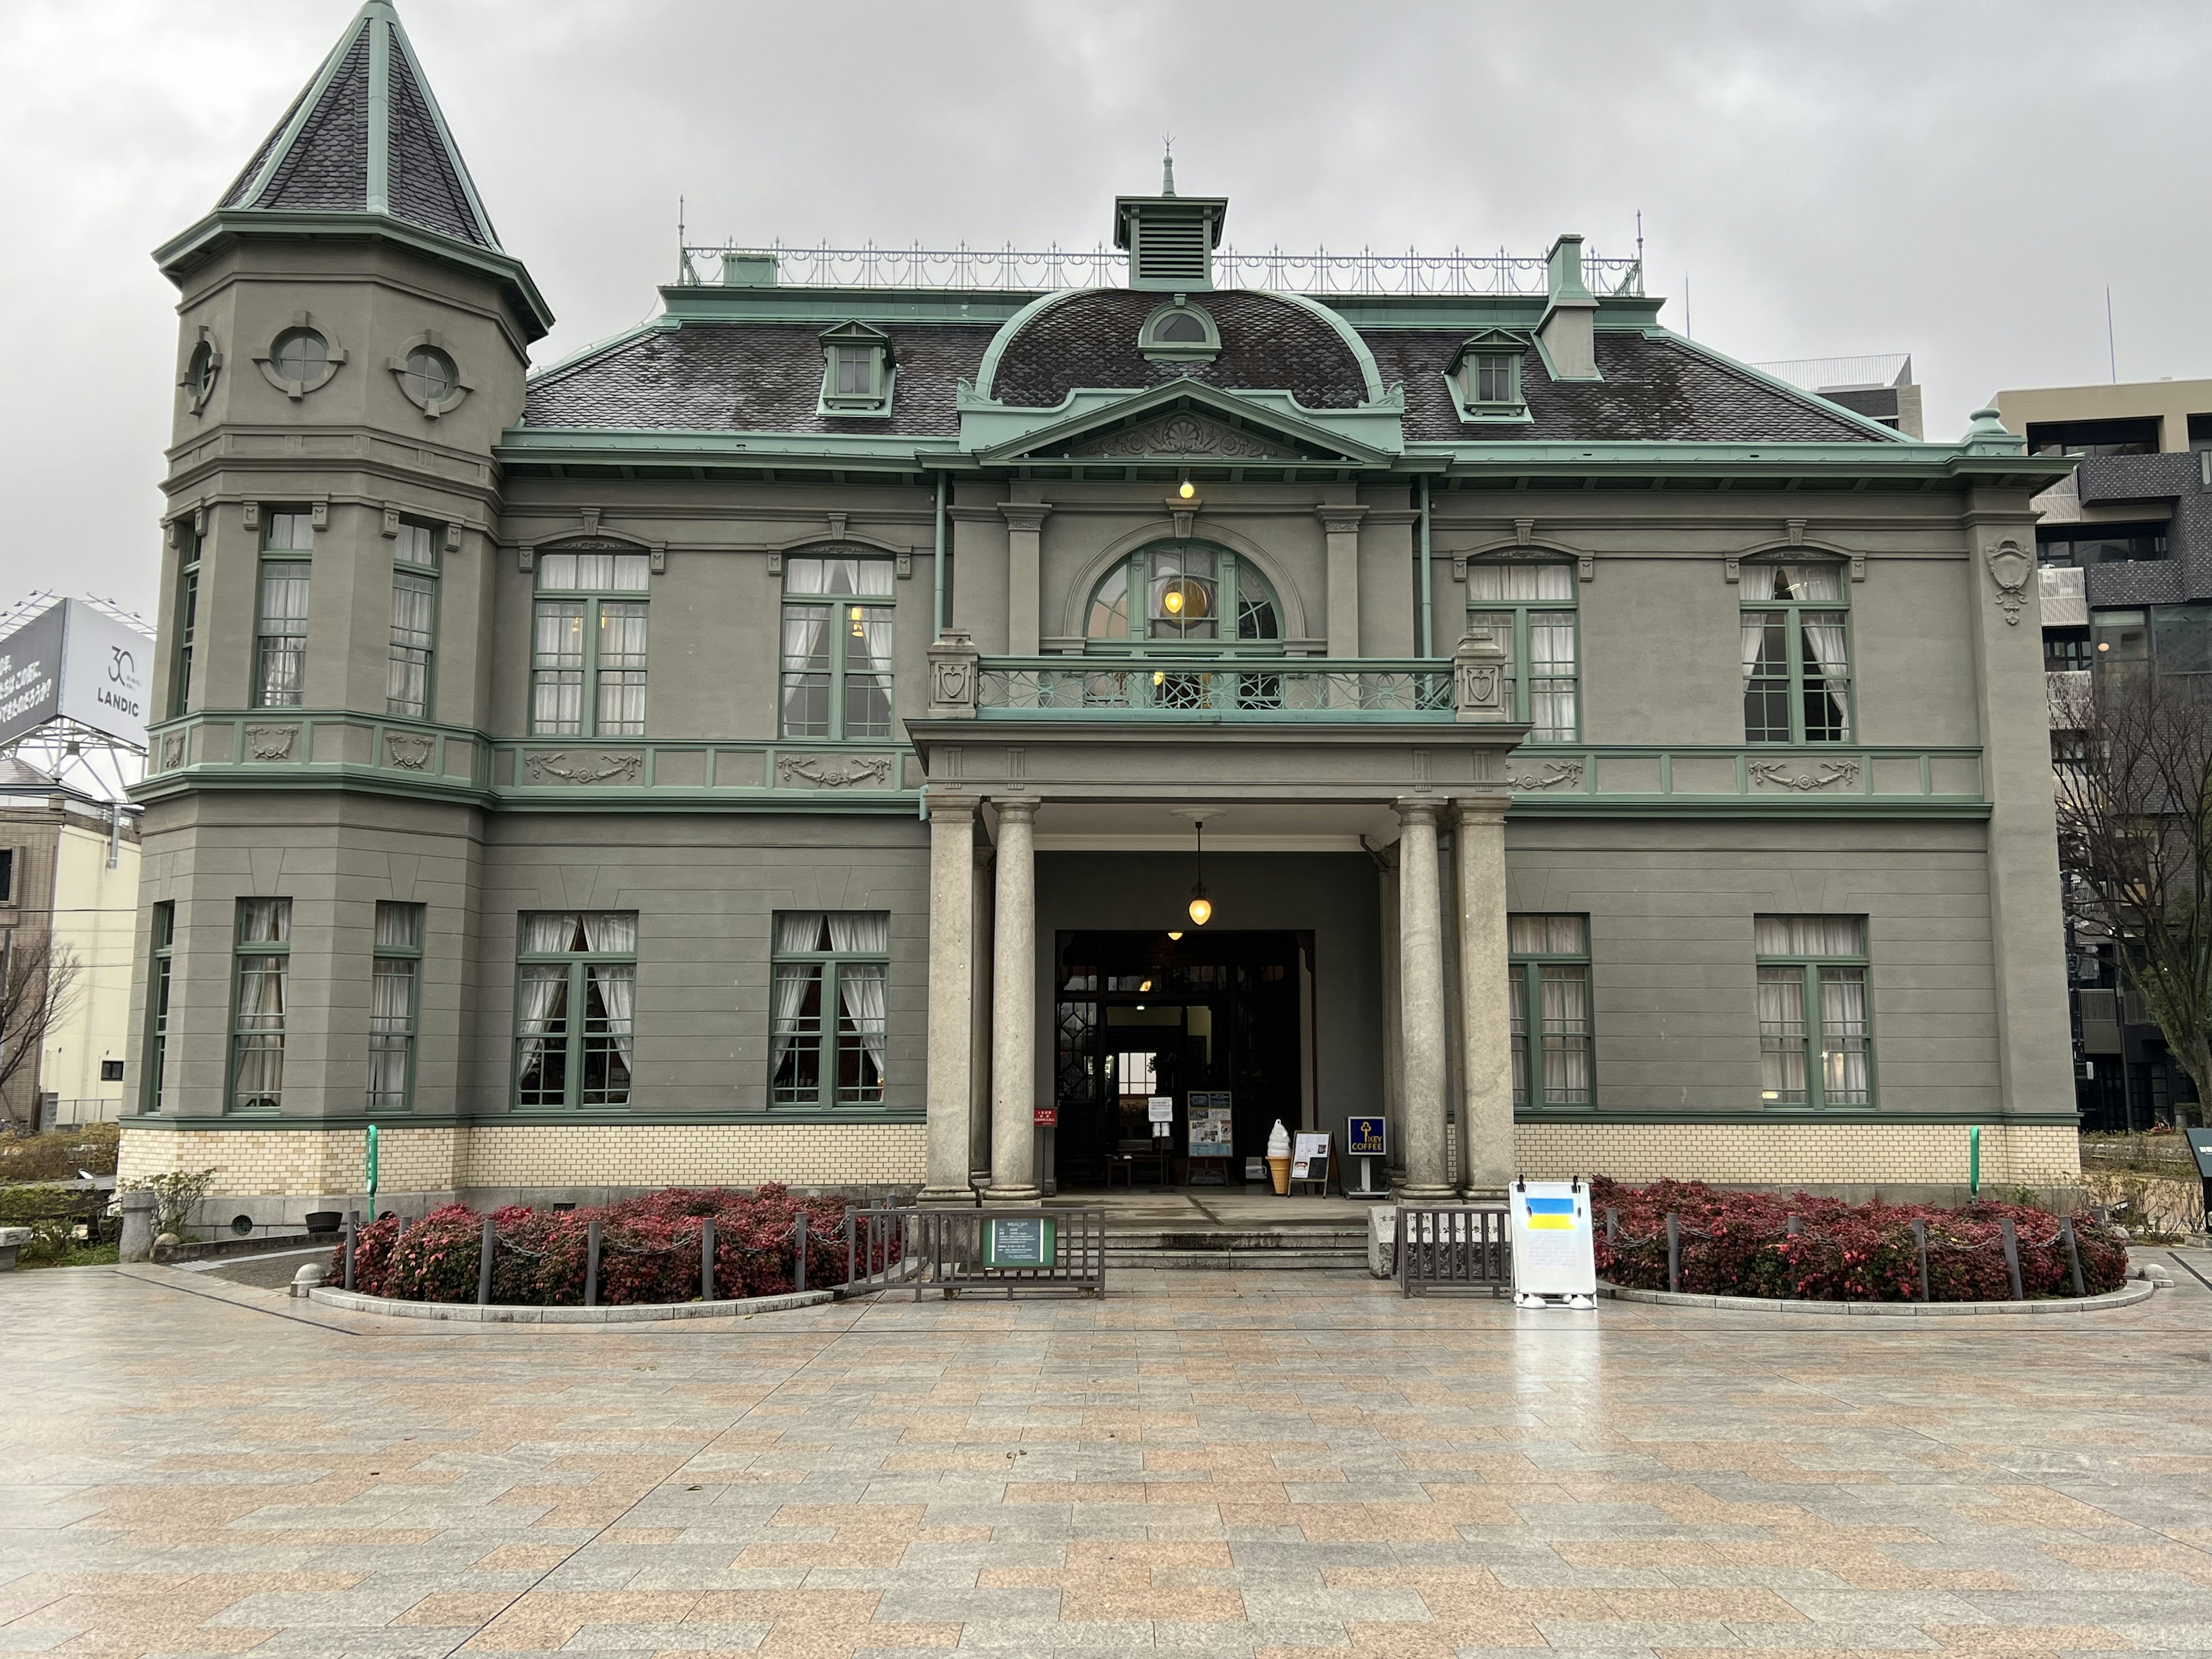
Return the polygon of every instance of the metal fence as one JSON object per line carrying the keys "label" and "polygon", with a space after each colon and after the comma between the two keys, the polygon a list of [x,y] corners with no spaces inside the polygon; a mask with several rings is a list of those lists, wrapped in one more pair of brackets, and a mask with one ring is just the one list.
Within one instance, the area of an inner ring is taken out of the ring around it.
{"label": "metal fence", "polygon": [[1406,1297],[1434,1288],[1484,1290],[1495,1297],[1510,1294],[1512,1282],[1509,1209],[1499,1206],[1401,1206],[1397,1211],[1396,1248],[1401,1291]]}
{"label": "metal fence", "polygon": [[1414,660],[1269,659],[1263,664],[1229,658],[1162,657],[1118,659],[1094,658],[981,659],[977,682],[977,705],[1000,714],[1054,717],[1173,717],[1188,715],[1245,720],[1382,717],[1393,720],[1422,716],[1448,721],[1455,718],[1454,669],[1449,662]]}
{"label": "metal fence", "polygon": [[1011,1299],[1018,1291],[1068,1291],[1103,1295],[1105,1282],[1105,1210],[987,1208],[908,1212],[906,1279],[918,1301],[927,1289],[951,1297],[963,1290],[998,1291]]}

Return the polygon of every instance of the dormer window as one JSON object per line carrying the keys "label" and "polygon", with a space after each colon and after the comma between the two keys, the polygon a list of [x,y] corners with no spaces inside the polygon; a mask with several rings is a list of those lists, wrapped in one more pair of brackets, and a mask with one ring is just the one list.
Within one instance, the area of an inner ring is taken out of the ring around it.
{"label": "dormer window", "polygon": [[1152,360],[1209,359],[1219,354],[1221,339],[1212,317],[1204,309],[1190,302],[1187,295],[1176,294],[1170,302],[1157,308],[1148,317],[1140,332],[1139,349]]}
{"label": "dormer window", "polygon": [[857,321],[838,325],[819,337],[825,356],[824,375],[817,413],[856,416],[888,416],[890,412],[896,374],[888,333]]}
{"label": "dormer window", "polygon": [[1525,337],[1503,330],[1488,330],[1462,343],[1444,376],[1462,419],[1466,422],[1505,421],[1520,422],[1529,418],[1521,382],[1521,368],[1528,343]]}

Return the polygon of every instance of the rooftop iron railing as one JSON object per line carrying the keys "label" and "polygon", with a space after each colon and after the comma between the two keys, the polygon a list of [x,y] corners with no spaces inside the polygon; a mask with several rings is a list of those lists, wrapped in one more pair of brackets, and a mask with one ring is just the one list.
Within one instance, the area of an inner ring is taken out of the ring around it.
{"label": "rooftop iron railing", "polygon": [[[685,245],[678,286],[762,285],[1047,292],[1070,288],[1121,286],[1127,279],[1127,255],[1103,243],[1089,250],[1051,247],[1040,251],[957,246],[950,249],[865,246],[856,248],[785,246],[778,240],[764,246]],[[1213,286],[1345,295],[1544,295],[1548,261],[1540,256],[1453,252],[1443,254],[1379,251],[1289,252],[1278,247],[1252,252],[1223,246],[1213,252]],[[1637,258],[1606,258],[1587,251],[1582,261],[1585,282],[1595,294],[1642,296],[1643,265]]]}

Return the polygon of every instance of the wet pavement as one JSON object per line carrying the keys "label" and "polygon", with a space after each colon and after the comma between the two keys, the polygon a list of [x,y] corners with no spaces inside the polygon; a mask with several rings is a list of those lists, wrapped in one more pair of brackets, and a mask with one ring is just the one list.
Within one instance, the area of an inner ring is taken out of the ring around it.
{"label": "wet pavement", "polygon": [[883,1301],[663,1327],[453,1328],[312,1310],[253,1281],[289,1278],[304,1255],[206,1271],[79,1269],[0,1275],[9,1409],[0,1414],[0,1653],[445,1656],[459,1651],[817,1656],[1162,1650],[1195,1655],[2075,1653],[2212,1650],[2212,1297],[2204,1252],[2155,1253],[2178,1285],[2132,1309],[2067,1317],[1838,1321],[1607,1304],[1594,1314],[1520,1313],[1490,1301],[1418,1300],[1352,1273],[1121,1272],[1106,1301]]}

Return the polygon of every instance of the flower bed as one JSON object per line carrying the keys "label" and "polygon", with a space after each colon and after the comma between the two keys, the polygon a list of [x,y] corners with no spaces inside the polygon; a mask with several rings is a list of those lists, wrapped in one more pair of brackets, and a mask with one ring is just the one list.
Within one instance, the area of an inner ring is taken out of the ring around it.
{"label": "flower bed", "polygon": [[[1680,1290],[1685,1293],[1823,1301],[1909,1301],[1919,1299],[1919,1253],[1910,1224],[1920,1219],[1927,1230],[1929,1300],[1938,1302],[2005,1301],[2012,1292],[1998,1224],[2009,1217],[2017,1234],[2022,1287],[2027,1297],[2072,1296],[2071,1263],[2056,1216],[2029,1206],[1984,1200],[1959,1209],[1878,1203],[1853,1205],[1801,1193],[1790,1195],[1720,1191],[1699,1182],[1664,1182],[1628,1188],[1601,1176],[1591,1182],[1598,1273],[1621,1286],[1668,1290],[1666,1217],[1678,1216]],[[2124,1239],[2085,1212],[2071,1217],[2085,1288],[2091,1296],[2118,1290],[2126,1281],[2127,1254]],[[1786,1224],[1794,1213],[1802,1231],[1790,1235]],[[1607,1212],[1617,1221],[1618,1233],[1608,1236]]]}
{"label": "flower bed", "polygon": [[[805,1215],[810,1277],[821,1283],[844,1275],[844,1219],[849,1201],[841,1199],[795,1200],[778,1183],[747,1192],[671,1188],[598,1208],[555,1212],[516,1206],[495,1210],[492,1302],[509,1305],[580,1306],[583,1304],[589,1223],[603,1224],[598,1302],[604,1305],[688,1302],[699,1298],[702,1221],[711,1216],[714,1224],[714,1288],[718,1299],[776,1295],[794,1289],[798,1218]],[[478,1288],[483,1214],[458,1203],[442,1207],[404,1229],[395,1218],[382,1218],[360,1231],[356,1240],[355,1288],[362,1293],[407,1301],[474,1303]],[[333,1253],[331,1282],[343,1283],[343,1246]]]}

